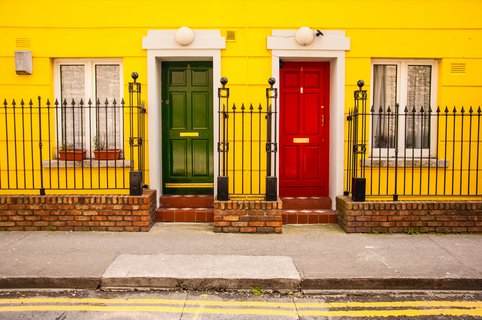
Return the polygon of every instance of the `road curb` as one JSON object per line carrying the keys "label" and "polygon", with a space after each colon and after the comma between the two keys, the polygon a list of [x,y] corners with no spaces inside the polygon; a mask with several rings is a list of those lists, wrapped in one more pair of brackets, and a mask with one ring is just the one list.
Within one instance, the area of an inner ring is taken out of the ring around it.
{"label": "road curb", "polygon": [[304,290],[469,290],[482,291],[482,279],[476,278],[392,278],[315,278],[301,280],[301,289]]}
{"label": "road curb", "polygon": [[0,278],[0,288],[3,289],[85,289],[94,290],[99,288],[101,284],[101,277],[85,277],[81,278],[77,277],[13,277],[11,278]]}

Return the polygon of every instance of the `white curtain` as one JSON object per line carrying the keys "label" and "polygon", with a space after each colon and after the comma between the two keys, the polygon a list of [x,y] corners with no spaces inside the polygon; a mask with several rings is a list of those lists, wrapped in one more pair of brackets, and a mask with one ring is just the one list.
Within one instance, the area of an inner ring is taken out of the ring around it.
{"label": "white curtain", "polygon": [[[431,94],[431,66],[425,65],[408,65],[407,104],[408,111],[405,126],[405,148],[410,149],[415,149],[428,148],[430,139],[429,125],[430,119],[428,110],[431,104],[430,98]],[[421,112],[423,106],[424,112]]]}
{"label": "white curtain", "polygon": [[[397,89],[397,65],[374,65],[373,112],[373,124],[372,124],[374,148],[395,148],[395,108]],[[387,112],[389,106],[391,111],[392,112]]]}

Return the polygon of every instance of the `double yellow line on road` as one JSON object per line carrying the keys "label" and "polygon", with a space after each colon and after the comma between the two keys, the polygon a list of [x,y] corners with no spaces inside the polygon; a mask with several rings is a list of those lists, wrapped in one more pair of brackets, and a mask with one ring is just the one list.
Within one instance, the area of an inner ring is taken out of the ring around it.
{"label": "double yellow line on road", "polygon": [[198,300],[170,299],[122,299],[116,298],[112,299],[102,298],[19,298],[17,299],[0,299],[0,313],[5,312],[63,311],[120,312],[147,312],[170,313],[210,314],[251,315],[273,315],[286,317],[307,316],[346,317],[375,317],[404,316],[409,317],[442,315],[447,316],[482,316],[482,301],[405,301],[383,302],[301,302],[297,301],[287,302],[239,301]]}

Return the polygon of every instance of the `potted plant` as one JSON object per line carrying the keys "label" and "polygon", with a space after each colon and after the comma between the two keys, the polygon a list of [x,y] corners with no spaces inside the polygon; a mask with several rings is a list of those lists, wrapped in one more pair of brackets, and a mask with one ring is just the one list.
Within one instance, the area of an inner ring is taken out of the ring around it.
{"label": "potted plant", "polygon": [[75,161],[80,161],[86,158],[86,149],[82,149],[74,148],[76,147],[72,144],[68,144],[64,142],[65,143],[62,143],[60,148],[58,152],[58,156],[60,160]]}
{"label": "potted plant", "polygon": [[96,160],[116,160],[120,159],[121,149],[112,149],[106,148],[105,140],[101,137],[97,135],[98,136],[95,136],[93,141],[94,143],[94,156]]}

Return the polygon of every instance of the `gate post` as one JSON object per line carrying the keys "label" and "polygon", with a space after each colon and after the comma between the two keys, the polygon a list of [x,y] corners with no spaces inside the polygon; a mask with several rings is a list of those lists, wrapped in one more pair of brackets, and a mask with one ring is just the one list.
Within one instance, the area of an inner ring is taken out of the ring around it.
{"label": "gate post", "polygon": [[[228,81],[227,77],[223,77],[219,80],[223,87],[218,88],[218,142],[217,152],[218,150],[218,166],[217,189],[217,195],[216,197],[218,201],[225,201],[229,200],[227,168],[228,162],[227,155],[229,148],[227,126],[228,116],[227,109],[229,106],[229,88],[225,88]],[[222,99],[225,99],[225,103],[221,105]]]}
{"label": "gate post", "polygon": [[[366,189],[366,179],[364,176],[364,167],[360,168],[360,174],[358,174],[359,155],[364,158],[365,153],[366,155],[365,132],[365,123],[366,109],[367,91],[362,89],[364,85],[364,81],[360,79],[357,83],[359,90],[354,90],[354,102],[353,125],[353,163],[352,174],[353,172],[352,181],[352,200],[359,202],[365,201]],[[362,137],[359,142],[359,116],[362,116],[361,131]]]}
{"label": "gate post", "polygon": [[[277,141],[277,118],[278,110],[277,101],[278,95],[277,88],[273,87],[277,80],[271,77],[268,80],[270,87],[266,88],[267,108],[267,142],[266,144],[267,160],[266,194],[266,201],[277,201],[278,197],[277,188],[277,150],[278,146]],[[274,139],[272,136],[272,123],[274,121]],[[272,168],[272,163],[274,164],[274,168]],[[275,115],[273,119],[272,115]]]}
{"label": "gate post", "polygon": [[[130,152],[131,161],[134,161],[134,147],[138,147],[138,170],[131,170],[129,173],[130,195],[135,196],[143,195],[143,189],[142,162],[142,140],[140,122],[138,122],[137,128],[134,128],[135,121],[134,120],[134,108],[138,109],[137,116],[139,121],[139,108],[141,108],[141,83],[137,83],[138,73],[134,71],[131,75],[133,82],[128,83],[129,96],[130,120],[129,126],[130,126],[129,136]],[[134,137],[134,130],[137,130],[137,135]]]}

